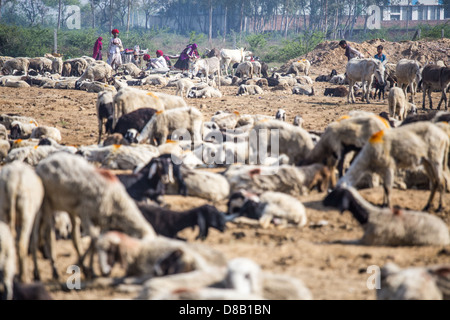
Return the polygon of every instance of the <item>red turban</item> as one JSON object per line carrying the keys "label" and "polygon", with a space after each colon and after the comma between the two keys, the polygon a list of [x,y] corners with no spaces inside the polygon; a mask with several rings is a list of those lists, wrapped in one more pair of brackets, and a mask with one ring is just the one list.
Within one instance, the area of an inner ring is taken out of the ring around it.
{"label": "red turban", "polygon": [[156,55],[163,56],[163,51],[161,50],[157,50],[156,53]]}
{"label": "red turban", "polygon": [[146,61],[150,60],[150,58],[151,58],[149,54],[144,54],[143,59]]}
{"label": "red turban", "polygon": [[115,33],[119,34],[119,33],[118,29],[114,29],[110,32],[113,34]]}

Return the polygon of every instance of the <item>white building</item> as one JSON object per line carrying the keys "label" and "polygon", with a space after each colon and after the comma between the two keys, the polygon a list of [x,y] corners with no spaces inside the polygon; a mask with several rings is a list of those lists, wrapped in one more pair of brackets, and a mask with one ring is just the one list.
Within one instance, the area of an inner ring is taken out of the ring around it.
{"label": "white building", "polygon": [[440,20],[445,20],[445,16],[444,9],[442,5],[442,0],[391,0],[389,5],[382,8],[382,21],[402,21],[406,20],[415,21]]}

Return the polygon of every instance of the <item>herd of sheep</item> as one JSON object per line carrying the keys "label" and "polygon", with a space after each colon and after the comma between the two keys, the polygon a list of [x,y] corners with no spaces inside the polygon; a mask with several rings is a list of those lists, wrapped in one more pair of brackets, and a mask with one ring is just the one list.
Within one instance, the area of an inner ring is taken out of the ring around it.
{"label": "herd of sheep", "polygon": [[[0,290],[4,299],[17,298],[30,281],[27,265],[28,255],[33,257],[34,280],[41,280],[36,256],[41,252],[50,262],[53,278],[60,279],[54,248],[56,237],[71,238],[86,280],[94,275],[94,256],[98,256],[101,275],[109,278],[116,261],[135,285],[135,299],[313,299],[311,292],[300,279],[285,275],[264,272],[258,264],[245,257],[227,260],[224,254],[204,244],[192,243],[179,238],[178,232],[189,227],[198,227],[200,239],[207,238],[209,227],[224,232],[229,221],[242,218],[256,220],[262,229],[274,225],[302,228],[309,222],[305,206],[295,197],[307,194],[315,188],[324,193],[323,205],[350,211],[365,232],[359,243],[369,246],[444,246],[450,244],[449,228],[443,220],[430,213],[435,195],[439,192],[438,212],[445,208],[444,194],[449,190],[450,113],[442,111],[417,116],[413,97],[420,86],[425,94],[435,89],[442,93],[441,102],[447,111],[447,92],[450,82],[450,68],[434,64],[423,67],[415,61],[402,60],[396,65],[386,65],[374,59],[353,59],[348,62],[346,75],[322,75],[315,80],[350,86],[341,90],[354,102],[354,88],[362,88],[362,98],[369,104],[373,79],[388,86],[388,109],[380,114],[355,110],[328,125],[323,132],[309,132],[303,128],[303,119],[298,115],[292,124],[286,122],[285,110],[279,109],[274,116],[219,111],[208,120],[199,109],[188,105],[189,99],[222,97],[221,86],[238,86],[237,95],[262,95],[269,87],[282,90],[290,89],[293,94],[315,95],[314,82],[309,76],[311,65],[307,60],[294,61],[285,74],[274,72],[270,77],[261,62],[245,60],[246,51],[222,51],[213,56],[195,61],[189,77],[181,73],[154,74],[127,63],[115,71],[105,62],[83,57],[64,61],[59,57],[21,58],[0,57],[0,85],[7,87],[34,87],[81,90],[97,93],[98,144],[73,147],[61,143],[65,140],[57,128],[40,125],[36,119],[20,115],[0,114],[0,160],[3,164],[0,173]],[[379,299],[450,299],[449,264],[404,270],[390,264],[381,269],[382,289],[376,292]],[[392,207],[390,196],[393,186],[405,189],[417,186],[417,175],[429,182],[430,196],[422,212]],[[175,211],[164,208],[165,194],[200,197],[210,204],[185,211]],[[383,185],[384,195],[383,207],[375,206],[364,199],[356,189]],[[175,95],[135,88],[142,85],[177,87]],[[233,54],[238,54],[235,75],[228,76],[228,67],[234,63]],[[222,201],[227,202],[227,212],[222,212],[215,207]],[[83,245],[82,237],[90,237],[88,249]],[[221,69],[224,60],[227,72],[223,77]],[[128,170],[132,173],[115,173],[110,170]],[[38,290],[34,298],[45,298]],[[419,277],[423,283],[418,287],[416,281]]]}

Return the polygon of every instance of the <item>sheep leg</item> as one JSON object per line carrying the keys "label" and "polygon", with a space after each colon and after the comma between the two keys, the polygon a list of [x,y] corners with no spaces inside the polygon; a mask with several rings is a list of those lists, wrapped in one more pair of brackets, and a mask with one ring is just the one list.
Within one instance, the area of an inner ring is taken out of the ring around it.
{"label": "sheep leg", "polygon": [[432,88],[430,87],[428,87],[428,94],[430,106],[430,109],[433,109],[432,104],[432,99],[431,94]]}
{"label": "sheep leg", "polygon": [[99,117],[98,122],[99,136],[98,140],[98,144],[100,144],[102,135],[103,120],[100,118]]}
{"label": "sheep leg", "polygon": [[415,104],[414,103],[415,89],[414,82],[411,82],[409,85],[411,93],[411,103]]}
{"label": "sheep leg", "polygon": [[427,211],[430,209],[432,201],[433,201],[436,191],[438,187],[438,181],[439,177],[436,177],[435,173],[430,163],[426,161],[424,161],[423,165],[424,167],[431,184],[430,189],[431,189],[429,198],[426,205],[423,209],[423,211]]}
{"label": "sheep leg", "polygon": [[387,207],[391,207],[390,192],[391,190],[393,185],[394,175],[394,168],[388,168],[385,172],[384,177],[383,190],[384,188],[383,205],[383,206]]}
{"label": "sheep leg", "polygon": [[446,110],[448,109],[447,104],[447,99],[445,91],[445,89],[442,90],[442,95],[438,105],[437,109],[440,110],[441,103],[444,102],[445,111]]}
{"label": "sheep leg", "polygon": [[[17,251],[19,258],[19,277],[20,281],[25,283],[28,281],[28,277],[26,276],[27,268],[26,269],[27,263],[27,258],[29,246],[30,236],[33,226],[33,221],[26,221],[26,219],[22,219],[22,227],[18,229],[17,240],[18,238],[17,247]],[[27,213],[34,216],[32,208],[23,208],[26,210],[20,210],[23,212],[22,216]]]}
{"label": "sheep leg", "polygon": [[425,105],[426,97],[427,87],[424,83],[423,85],[423,98],[422,109],[425,110]]}
{"label": "sheep leg", "polygon": [[[34,267],[34,280],[36,281],[40,281],[40,275],[37,262],[37,255],[39,236],[39,232],[41,220],[43,214],[42,207],[36,215],[33,227],[31,239],[31,243],[30,244]],[[42,221],[43,222],[46,220]]]}

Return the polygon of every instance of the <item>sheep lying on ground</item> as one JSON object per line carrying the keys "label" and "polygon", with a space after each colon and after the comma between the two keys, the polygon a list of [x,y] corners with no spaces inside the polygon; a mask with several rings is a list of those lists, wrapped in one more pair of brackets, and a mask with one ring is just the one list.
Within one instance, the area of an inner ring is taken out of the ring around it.
{"label": "sheep lying on ground", "polygon": [[376,172],[383,177],[384,197],[383,203],[390,207],[390,193],[393,183],[396,168],[413,168],[422,164],[425,168],[431,183],[431,194],[423,211],[427,211],[430,207],[436,191],[440,192],[439,204],[438,211],[443,209],[443,195],[445,191],[446,181],[450,181],[447,164],[448,160],[449,146],[449,136],[434,124],[425,122],[418,122],[393,129],[386,132],[382,130],[372,135],[356,158],[345,175],[338,181],[338,185],[354,186],[362,176],[362,173],[367,171]]}
{"label": "sheep lying on ground", "polygon": [[267,191],[281,192],[295,196],[306,194],[317,185],[321,193],[327,189],[329,176],[330,174],[327,168],[321,164],[315,164],[309,166],[297,167],[286,165],[272,167],[254,166],[230,166],[224,174],[230,185],[231,193],[241,189],[250,190],[257,193],[261,193]]}
{"label": "sheep lying on ground", "polygon": [[342,212],[349,210],[360,224],[364,231],[364,234],[360,241],[364,245],[393,246],[443,245],[450,244],[449,230],[444,221],[437,217],[427,213],[397,208],[392,209],[378,207],[373,205],[367,201],[352,187],[338,187],[324,199],[323,204],[327,206],[337,207]]}
{"label": "sheep lying on ground", "polygon": [[30,117],[28,117],[12,114],[1,114],[0,117],[0,124],[4,125],[8,131],[9,129],[10,131],[12,122],[17,121],[24,123],[34,123],[37,128],[38,124],[36,120]]}
{"label": "sheep lying on ground", "polygon": [[61,143],[62,140],[60,131],[57,128],[45,126],[40,126],[35,128],[34,128],[31,133],[30,138],[33,139],[50,138],[54,140],[58,143]]}
{"label": "sheep lying on ground", "polygon": [[[98,169],[79,156],[62,153],[57,153],[38,163],[36,171],[43,183],[45,191],[42,213],[44,223],[50,224],[54,211],[66,211],[70,215],[73,225],[72,238],[78,257],[80,266],[86,271],[83,261],[87,254],[91,253],[90,269],[92,271],[95,243],[101,232],[116,230],[124,232],[131,236],[143,238],[155,238],[155,233],[152,227],[144,218],[137,207],[133,199],[129,197],[124,187],[117,178],[107,170]],[[80,222],[82,228],[91,238],[91,245],[83,256],[81,250],[80,233]],[[51,238],[52,232],[46,233],[49,238],[48,244],[54,278],[58,277]],[[39,277],[35,247],[32,251],[35,265],[35,279]],[[35,228],[39,231],[39,223],[35,223]],[[79,217],[80,221],[75,220]]]}
{"label": "sheep lying on ground", "polygon": [[324,96],[341,97],[346,97],[348,94],[348,90],[346,87],[340,86],[339,87],[333,88],[326,88],[324,92]]}
{"label": "sheep lying on ground", "polygon": [[157,85],[166,86],[168,82],[166,78],[162,76],[158,75],[148,75],[148,76],[142,79],[142,81],[141,85]]}
{"label": "sheep lying on ground", "polygon": [[[100,236],[97,242],[97,248],[101,270],[103,275],[109,275],[115,262],[119,261],[126,270],[126,276],[146,276],[150,277],[189,272],[196,270],[203,270],[213,267],[221,267],[226,265],[226,261],[223,255],[219,252],[206,246],[198,244],[191,244],[181,241],[167,238],[162,236],[158,236],[151,239],[139,239],[133,238],[126,234],[115,231],[111,231]],[[170,255],[176,255],[176,265],[172,266],[169,270],[164,270],[160,266],[160,261]]]}
{"label": "sheep lying on ground", "polygon": [[194,86],[193,88],[191,88],[188,94],[189,99],[190,98],[219,98],[223,97],[221,91],[215,88],[211,87],[207,87],[203,89],[199,90],[196,90]]}
{"label": "sheep lying on ground", "polygon": [[58,146],[58,147],[51,145],[37,145],[33,146],[29,146],[25,147],[13,148],[12,149],[5,158],[3,162],[8,163],[15,161],[21,161],[26,163],[32,166],[36,166],[40,161],[46,158],[54,153],[61,151],[67,153],[75,154],[77,150],[75,147],[67,146]]}
{"label": "sheep lying on ground", "polygon": [[19,267],[18,276],[21,282],[25,282],[30,279],[26,278],[27,267],[27,258],[29,246],[29,241],[36,215],[41,206],[44,193],[44,189],[40,179],[31,167],[21,162],[16,161],[10,164],[5,165],[0,172],[0,220],[8,223],[16,239],[16,251],[18,255]]}
{"label": "sheep lying on ground", "polygon": [[262,88],[257,85],[240,85],[239,88],[237,95],[260,95],[264,94],[264,92]]}
{"label": "sheep lying on ground", "polygon": [[115,94],[118,92],[114,86],[97,81],[92,82],[88,80],[84,81],[83,81],[79,87],[80,90],[84,90],[88,92],[92,92],[97,93],[104,91],[109,91]]}
{"label": "sheep lying on ground", "polygon": [[129,75],[130,75],[134,78],[135,78],[139,77],[142,73],[142,70],[133,63],[124,63],[126,64],[122,64],[118,69],[119,72],[122,71]]}
{"label": "sheep lying on ground", "polygon": [[30,138],[31,134],[34,129],[38,127],[36,123],[34,122],[25,123],[18,121],[14,121],[11,123],[10,130],[10,138],[13,139],[25,139]]}
{"label": "sheep lying on ground", "polygon": [[394,263],[390,262],[381,268],[381,280],[380,289],[375,291],[378,300],[450,300],[450,291],[449,287],[450,281],[450,265],[436,265],[424,267],[417,267],[402,269]]}
{"label": "sheep lying on ground", "polygon": [[0,289],[4,289],[0,293],[0,300],[12,300],[13,296],[13,285],[14,277],[16,273],[16,254],[13,235],[11,233],[10,227],[2,221],[0,221],[0,274],[2,275],[0,278]]}
{"label": "sheep lying on ground", "polygon": [[294,94],[302,95],[306,95],[310,96],[314,95],[314,88],[306,85],[295,85],[297,86],[293,87],[292,92]]}
{"label": "sheep lying on ground", "polygon": [[29,88],[30,86],[28,83],[22,80],[12,80],[8,79],[4,82],[4,86],[6,87],[19,88]]}

